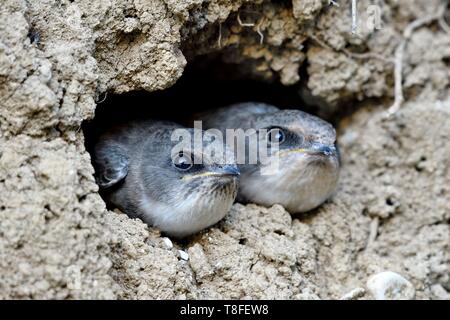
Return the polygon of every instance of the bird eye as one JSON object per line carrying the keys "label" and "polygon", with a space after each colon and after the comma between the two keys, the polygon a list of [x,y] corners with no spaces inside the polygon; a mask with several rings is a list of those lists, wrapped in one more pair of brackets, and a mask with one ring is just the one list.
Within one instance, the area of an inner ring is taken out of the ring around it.
{"label": "bird eye", "polygon": [[271,143],[276,143],[280,144],[284,142],[285,140],[285,135],[284,131],[280,128],[273,128],[269,130],[267,136],[267,140]]}
{"label": "bird eye", "polygon": [[192,168],[194,162],[192,157],[190,154],[180,151],[178,154],[173,157],[172,161],[174,166],[178,169],[182,171],[186,171]]}

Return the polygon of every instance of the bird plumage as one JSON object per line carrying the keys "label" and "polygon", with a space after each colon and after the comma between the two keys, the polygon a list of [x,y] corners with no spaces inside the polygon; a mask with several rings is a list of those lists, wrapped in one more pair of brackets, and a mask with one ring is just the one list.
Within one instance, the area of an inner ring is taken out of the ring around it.
{"label": "bird plumage", "polygon": [[[183,151],[194,157],[202,156],[202,163],[196,164],[192,163],[192,167],[185,171],[174,166],[172,153],[178,141],[173,141],[174,130],[181,129],[193,135],[193,129],[186,129],[173,123],[148,120],[130,122],[113,128],[101,135],[94,147],[93,162],[96,172],[96,178],[106,200],[134,218],[139,218],[151,225],[155,226],[170,235],[181,237],[194,233],[221,220],[229,210],[236,196],[238,184],[236,174],[237,170],[232,163],[225,166],[207,155],[195,150]],[[208,139],[204,139],[204,148],[209,145]],[[225,146],[225,153],[230,152]]]}
{"label": "bird plumage", "polygon": [[[298,110],[281,110],[274,106],[262,103],[248,102],[250,103],[241,103],[218,109],[209,111],[199,115],[196,120],[202,120],[204,129],[217,128],[225,134],[227,129],[256,129],[256,131],[264,129],[269,131],[274,128],[281,131],[286,141],[279,145],[279,151],[276,155],[280,161],[279,170],[271,174],[262,174],[261,170],[267,166],[258,159],[258,164],[239,163],[241,173],[238,200],[244,202],[251,202],[267,206],[275,204],[282,204],[290,213],[305,212],[318,206],[331,196],[337,185],[339,173],[339,155],[335,146],[336,134],[332,125],[317,117]],[[247,149],[255,148],[246,142]],[[236,153],[236,159],[241,158]],[[271,154],[271,159],[276,154]]]}

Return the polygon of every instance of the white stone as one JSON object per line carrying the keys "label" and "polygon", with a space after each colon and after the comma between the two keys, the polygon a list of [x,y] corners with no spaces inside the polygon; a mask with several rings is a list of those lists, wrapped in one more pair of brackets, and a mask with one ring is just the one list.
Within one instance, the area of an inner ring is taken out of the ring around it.
{"label": "white stone", "polygon": [[187,254],[185,251],[179,250],[179,254],[181,259],[187,261],[189,258],[188,252]]}
{"label": "white stone", "polygon": [[165,237],[161,239],[163,240],[163,241],[167,247],[167,248],[171,249],[173,248],[173,244],[171,240],[169,238]]}
{"label": "white stone", "polygon": [[394,272],[389,271],[385,271],[372,276],[368,280],[366,285],[368,290],[372,295],[374,299],[379,300],[410,300],[414,299],[415,295],[415,290],[413,286],[410,282],[400,275]]}

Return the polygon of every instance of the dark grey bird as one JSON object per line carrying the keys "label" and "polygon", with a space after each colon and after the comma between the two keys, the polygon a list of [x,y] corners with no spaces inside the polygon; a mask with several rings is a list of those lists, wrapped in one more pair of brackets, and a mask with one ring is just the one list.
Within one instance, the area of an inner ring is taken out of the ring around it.
{"label": "dark grey bird", "polygon": [[220,161],[228,155],[227,159],[233,159],[234,155],[229,158],[230,150],[222,145],[217,154],[204,151],[208,148],[215,150],[215,146],[207,133],[202,132],[201,148],[193,148],[193,139],[180,145],[180,136],[174,135],[178,130],[188,138],[193,137],[194,131],[169,122],[146,120],[144,121],[133,121],[113,128],[101,135],[94,147],[93,157],[96,179],[106,200],[133,218],[139,218],[148,224],[155,226],[170,236],[182,237],[195,233],[216,223],[226,215],[234,201],[237,193],[239,169],[234,162]]}
{"label": "dark grey bird", "polygon": [[[281,204],[291,213],[295,213],[308,211],[319,206],[333,194],[338,182],[340,167],[339,155],[336,146],[336,132],[332,125],[317,117],[298,110],[281,110],[274,106],[266,104],[249,102],[237,104],[214,110],[198,115],[197,120],[202,120],[203,129],[217,128],[226,136],[226,129],[256,129],[254,134],[258,135],[263,131],[266,135],[265,139],[257,138],[259,144],[267,144],[268,156],[269,161],[263,161],[259,152],[256,164],[249,163],[249,157],[245,157],[245,164],[240,161],[240,155],[235,153],[241,173],[237,201],[254,203],[268,206],[275,204]],[[251,151],[256,148],[250,144],[252,134],[248,134],[246,149]],[[278,161],[278,169],[274,171],[267,170],[274,160]]]}

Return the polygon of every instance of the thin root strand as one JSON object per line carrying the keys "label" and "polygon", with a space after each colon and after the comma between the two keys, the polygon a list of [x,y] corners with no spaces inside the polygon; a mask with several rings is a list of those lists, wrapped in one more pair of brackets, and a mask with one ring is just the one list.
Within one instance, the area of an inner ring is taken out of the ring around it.
{"label": "thin root strand", "polygon": [[426,16],[418,19],[410,23],[405,29],[403,33],[403,38],[397,48],[395,52],[395,62],[394,75],[395,81],[394,102],[392,106],[388,109],[387,113],[387,117],[390,117],[399,111],[404,101],[403,88],[403,61],[405,53],[407,43],[410,39],[414,31],[419,28],[423,26],[431,23],[435,21],[439,21],[443,20],[447,6],[447,1],[444,1],[437,12],[437,13]]}

